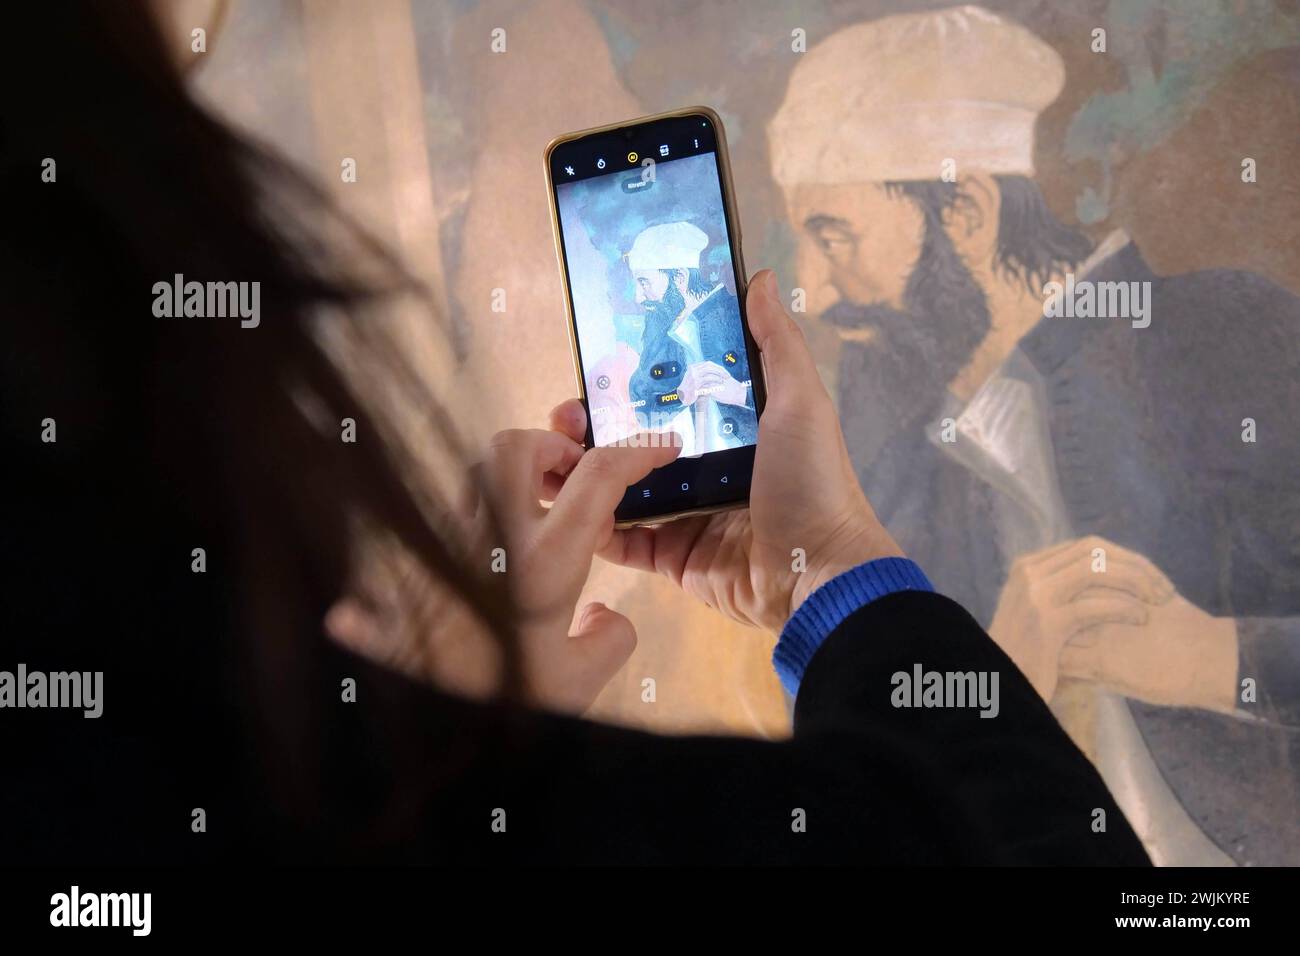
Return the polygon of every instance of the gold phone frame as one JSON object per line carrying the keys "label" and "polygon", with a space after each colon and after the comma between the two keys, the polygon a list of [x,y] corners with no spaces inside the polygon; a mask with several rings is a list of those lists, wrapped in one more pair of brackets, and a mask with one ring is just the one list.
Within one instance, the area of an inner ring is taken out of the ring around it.
{"label": "gold phone frame", "polygon": [[[582,373],[576,325],[576,315],[570,293],[570,277],[564,255],[555,186],[551,172],[551,154],[557,146],[592,135],[677,117],[704,115],[713,124],[718,165],[729,226],[728,235],[732,259],[736,266],[736,282],[746,342],[753,342],[744,305],[748,276],[741,247],[743,236],[737,207],[725,131],[721,118],[713,109],[705,106],[691,106],[563,134],[552,139],[545,148],[543,158],[554,244],[561,275],[568,325],[572,364],[580,398],[587,407],[587,397]],[[657,525],[686,517],[718,513],[749,507],[748,496],[743,500],[720,505],[684,509],[650,518],[616,521],[616,528]],[[754,353],[758,360],[749,362],[751,379],[757,376],[759,387],[753,389],[756,418],[761,417],[766,395],[766,378],[761,354],[755,346]]]}

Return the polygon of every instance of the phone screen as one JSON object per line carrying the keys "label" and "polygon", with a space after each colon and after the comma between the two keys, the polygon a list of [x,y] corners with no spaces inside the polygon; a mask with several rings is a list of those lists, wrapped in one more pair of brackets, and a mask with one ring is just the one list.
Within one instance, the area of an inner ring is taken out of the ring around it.
{"label": "phone screen", "polygon": [[681,458],[628,491],[617,517],[627,521],[747,499],[763,391],[756,353],[743,316],[743,289],[714,120],[701,113],[636,123],[558,144],[549,159],[579,362],[588,411],[589,443],[606,446],[639,432],[677,432],[683,443]]}

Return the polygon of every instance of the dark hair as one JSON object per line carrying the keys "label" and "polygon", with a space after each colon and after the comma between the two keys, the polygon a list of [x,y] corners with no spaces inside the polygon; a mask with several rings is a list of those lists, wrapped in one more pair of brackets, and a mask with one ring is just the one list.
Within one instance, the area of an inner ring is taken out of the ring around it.
{"label": "dark hair", "polygon": [[[687,275],[687,288],[694,296],[701,296],[709,292],[713,287],[715,283],[710,282],[703,274],[702,270],[698,268],[686,269]],[[668,278],[671,285],[676,269],[663,269],[662,271]]]}
{"label": "dark hair", "polygon": [[924,228],[921,247],[904,289],[903,304],[907,310],[928,320],[926,327],[916,331],[929,338],[922,359],[930,372],[940,375],[945,383],[955,376],[992,326],[986,295],[973,276],[944,227],[944,216],[952,210],[973,209],[973,200],[953,183],[938,181],[910,181],[885,184],[889,194],[907,196],[923,214]]}
{"label": "dark hair", "polygon": [[1083,233],[1063,223],[1052,213],[1037,184],[1027,177],[1020,175],[994,176],[1000,191],[1000,205],[997,264],[1001,270],[1022,280],[1033,295],[1042,294],[1044,285],[1056,272],[1076,266],[1092,252],[1092,243]]}
{"label": "dark hair", "polygon": [[[411,479],[416,473],[394,428],[367,406],[332,360],[313,323],[322,323],[381,368],[391,385],[429,416],[429,431],[457,461],[464,458],[444,409],[365,310],[422,290],[389,251],[336,209],[325,194],[269,151],[235,134],[191,99],[145,0],[79,5],[75,16],[54,5],[31,5],[17,69],[59,79],[30,83],[6,98],[0,126],[0,172],[6,194],[0,245],[6,303],[22,321],[5,316],[6,346],[0,353],[0,420],[32,489],[78,488],[84,521],[123,545],[173,533],[184,542],[185,564],[196,537],[208,544],[216,596],[212,619],[181,606],[179,640],[232,642],[259,741],[270,749],[271,787],[297,806],[300,778],[284,756],[321,751],[312,738],[315,662],[324,651],[323,614],[350,583],[359,523],[396,541],[438,590],[475,613],[502,647],[503,695],[519,697],[524,681],[514,638],[512,602],[502,579],[469,554],[456,509]],[[153,284],[178,274],[198,281],[259,281],[262,317],[257,329],[242,329],[238,320],[155,318],[150,309]],[[117,554],[105,577],[127,573],[140,589],[156,585]],[[42,447],[31,424],[56,417],[59,444]],[[153,652],[114,632],[99,636],[125,654]],[[357,444],[338,440],[343,418],[356,421]],[[46,158],[54,160],[55,182],[41,181]],[[89,575],[59,587],[92,587]],[[38,566],[29,574],[50,592]]]}
{"label": "dark hair", "polygon": [[[1023,282],[1032,294],[1041,294],[1044,282],[1062,269],[1075,266],[1091,252],[1092,244],[1084,234],[1064,224],[1052,213],[1036,183],[1023,175],[1000,175],[993,177],[999,189],[1000,206],[995,264],[998,270]],[[928,228],[932,221],[942,224],[944,214],[972,209],[974,200],[958,184],[936,181],[887,182],[886,188],[889,192],[908,196],[926,216]]]}

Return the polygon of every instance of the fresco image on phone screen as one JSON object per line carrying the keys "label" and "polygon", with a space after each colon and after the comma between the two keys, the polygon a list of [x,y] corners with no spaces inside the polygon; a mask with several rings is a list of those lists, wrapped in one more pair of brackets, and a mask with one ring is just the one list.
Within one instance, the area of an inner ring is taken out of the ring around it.
{"label": "fresco image on phone screen", "polygon": [[686,457],[755,444],[757,423],[749,364],[715,154],[711,152],[657,163],[555,186],[569,276],[579,349],[595,444],[607,445],[638,431],[678,431]]}

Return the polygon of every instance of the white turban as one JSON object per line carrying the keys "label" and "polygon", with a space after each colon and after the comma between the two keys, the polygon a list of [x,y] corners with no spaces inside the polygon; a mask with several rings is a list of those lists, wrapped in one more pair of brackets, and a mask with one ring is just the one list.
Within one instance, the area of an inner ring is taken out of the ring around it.
{"label": "white turban", "polygon": [[768,126],[774,178],[783,186],[805,183],[831,184],[940,179],[947,159],[955,161],[958,176],[970,169],[990,174],[1033,174],[1034,125],[1039,112],[1058,96],[1065,82],[1061,56],[1026,29],[973,5],[935,12],[895,15],[841,29],[807,52],[792,72],[785,100]]}
{"label": "white turban", "polygon": [[674,222],[649,227],[637,235],[627,256],[628,265],[633,271],[660,269],[698,269],[701,254],[708,244],[708,237],[702,230],[688,222]]}

